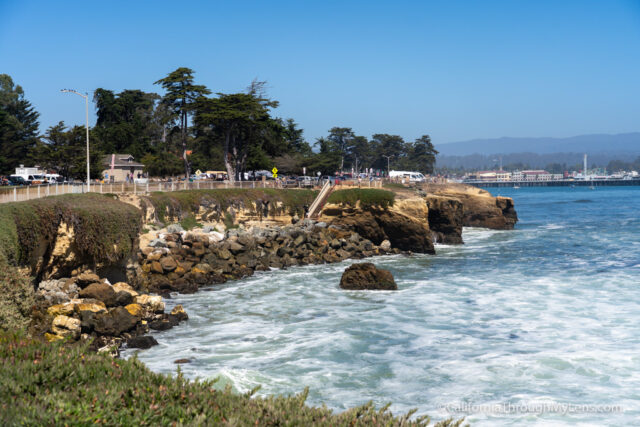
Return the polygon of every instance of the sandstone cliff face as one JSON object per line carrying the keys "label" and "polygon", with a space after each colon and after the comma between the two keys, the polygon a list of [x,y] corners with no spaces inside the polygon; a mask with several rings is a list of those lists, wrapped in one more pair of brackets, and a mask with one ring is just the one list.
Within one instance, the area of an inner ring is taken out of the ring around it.
{"label": "sandstone cliff face", "polygon": [[431,232],[428,225],[428,213],[424,201],[417,199],[413,201],[406,200],[389,209],[383,209],[371,208],[366,210],[330,204],[326,205],[323,211],[321,219],[329,223],[343,227],[356,232],[363,237],[370,240],[378,246],[385,240],[389,240],[392,246],[401,250],[422,253],[434,254],[435,250],[433,244]]}
{"label": "sandstone cliff face", "polygon": [[463,207],[463,226],[472,227],[480,227],[501,230],[508,230],[513,229],[518,220],[514,206],[513,199],[505,197],[494,197],[488,192],[484,190],[466,185],[447,184],[445,185],[428,185],[423,188],[429,196],[433,195],[457,200],[461,202]]}
{"label": "sandstone cliff face", "polygon": [[464,216],[464,207],[460,200],[453,198],[441,196],[428,196],[425,198],[428,209],[428,222],[432,233],[433,239],[436,243],[453,244],[463,244],[462,231]]}
{"label": "sandstone cliff face", "polygon": [[337,205],[328,204],[323,211],[322,217],[324,221],[350,229],[378,244],[387,239],[398,249],[422,253],[434,253],[433,243],[462,244],[462,226],[507,230],[512,229],[517,221],[517,216],[512,198],[494,197],[487,191],[464,185],[446,184],[448,185],[425,185],[426,196],[418,197],[409,192],[399,192],[393,207],[386,209],[358,209]]}

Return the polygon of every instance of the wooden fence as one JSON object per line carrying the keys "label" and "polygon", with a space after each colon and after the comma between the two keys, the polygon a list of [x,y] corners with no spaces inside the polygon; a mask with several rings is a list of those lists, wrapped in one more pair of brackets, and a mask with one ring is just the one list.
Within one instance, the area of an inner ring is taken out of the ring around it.
{"label": "wooden fence", "polygon": [[[80,194],[88,192],[106,194],[147,194],[151,192],[162,191],[162,192],[203,189],[246,188],[301,188],[300,184],[287,184],[286,182],[270,180],[262,181],[237,181],[233,183],[226,181],[213,181],[197,180],[192,182],[182,181],[154,181],[143,184],[125,183],[92,183],[88,188],[86,184],[80,183],[66,183],[11,187],[0,187],[0,203],[23,201],[49,196],[68,194]],[[355,180],[341,181],[337,188],[343,187],[382,188],[382,181],[375,181],[363,180],[360,184]]]}

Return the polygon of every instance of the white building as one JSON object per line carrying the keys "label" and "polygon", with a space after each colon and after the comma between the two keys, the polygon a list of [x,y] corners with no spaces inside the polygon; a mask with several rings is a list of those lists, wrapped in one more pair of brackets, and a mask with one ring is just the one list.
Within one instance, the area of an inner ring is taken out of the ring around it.
{"label": "white building", "polygon": [[20,166],[16,168],[15,176],[16,175],[21,175],[19,176],[28,175],[44,175],[46,171],[40,170],[38,166],[32,167],[25,167],[22,163]]}
{"label": "white building", "polygon": [[497,181],[509,181],[512,179],[512,175],[510,172],[504,171],[497,171],[496,173],[496,177]]}
{"label": "white building", "polygon": [[553,175],[546,171],[542,170],[528,170],[526,171],[522,171],[523,176],[525,181],[550,181]]}

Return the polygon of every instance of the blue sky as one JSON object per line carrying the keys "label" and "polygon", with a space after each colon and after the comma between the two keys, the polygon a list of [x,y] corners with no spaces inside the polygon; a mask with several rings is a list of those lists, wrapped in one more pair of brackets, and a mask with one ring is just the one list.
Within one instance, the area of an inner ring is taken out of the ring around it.
{"label": "blue sky", "polygon": [[179,66],[194,68],[197,82],[217,92],[243,91],[253,78],[269,81],[270,95],[281,102],[275,114],[296,119],[311,142],[334,126],[351,126],[358,134],[393,133],[410,140],[429,133],[436,144],[470,139],[509,136],[545,136],[560,137],[591,133],[618,133],[640,131],[640,0],[562,1],[301,1],[58,1],[0,0],[0,73],[9,73],[41,114],[41,131],[63,119],[68,124],[84,124],[84,106],[80,97],[58,92],[62,87],[91,92],[100,86],[111,90],[136,89],[161,92],[153,82]]}

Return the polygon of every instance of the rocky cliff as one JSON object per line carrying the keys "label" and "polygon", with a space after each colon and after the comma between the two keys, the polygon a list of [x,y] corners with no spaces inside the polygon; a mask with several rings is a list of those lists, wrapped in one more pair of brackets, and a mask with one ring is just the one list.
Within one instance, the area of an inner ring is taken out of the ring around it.
{"label": "rocky cliff", "polygon": [[379,245],[385,240],[389,241],[392,247],[405,251],[433,254],[435,253],[432,237],[428,222],[428,209],[422,198],[398,201],[393,207],[383,208],[372,206],[365,208],[358,206],[353,207],[334,204],[327,204],[323,210],[321,220],[353,231]]}
{"label": "rocky cliff", "polygon": [[513,199],[505,197],[494,197],[489,192],[475,187],[459,184],[432,184],[430,185],[425,185],[420,189],[426,193],[427,197],[437,196],[459,201],[462,205],[462,225],[469,227],[480,227],[501,230],[506,230],[513,229],[518,220],[517,214],[515,210]]}
{"label": "rocky cliff", "polygon": [[321,217],[323,221],[353,230],[377,244],[386,239],[390,241],[393,247],[418,253],[434,253],[434,243],[455,244],[463,244],[462,231],[463,226],[505,230],[512,229],[517,221],[517,217],[512,198],[494,197],[486,191],[463,185],[447,185],[433,185],[412,189],[408,188],[396,189],[395,200],[391,206],[385,207],[330,203],[325,206]]}

